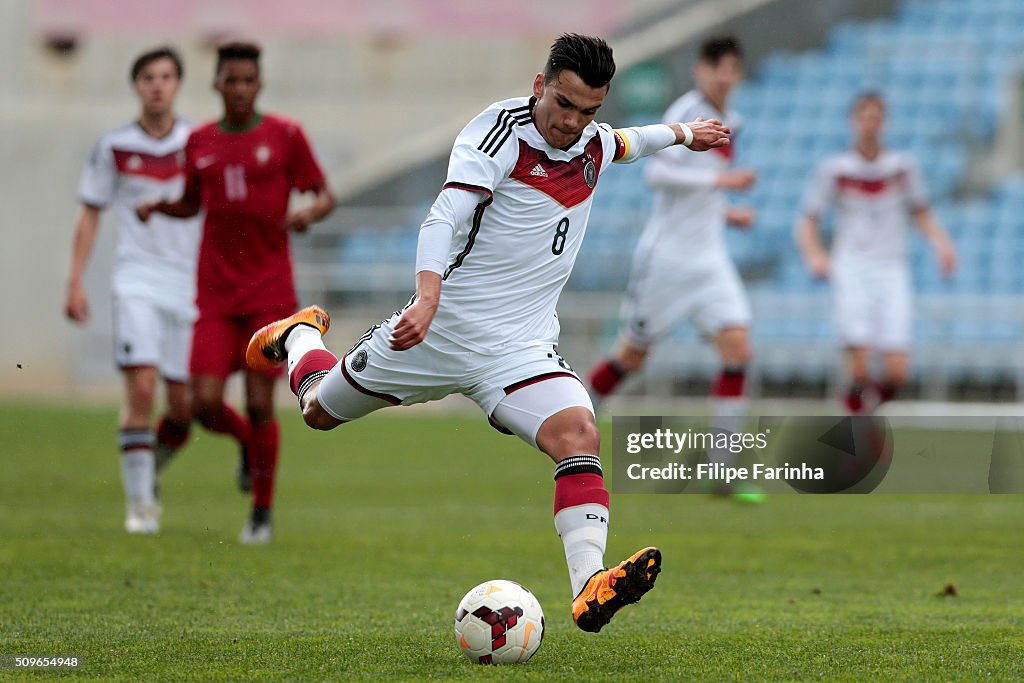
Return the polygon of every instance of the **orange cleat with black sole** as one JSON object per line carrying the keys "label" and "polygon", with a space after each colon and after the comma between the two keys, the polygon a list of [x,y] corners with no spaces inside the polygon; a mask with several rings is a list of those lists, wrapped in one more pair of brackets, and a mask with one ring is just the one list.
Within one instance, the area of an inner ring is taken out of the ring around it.
{"label": "orange cleat with black sole", "polygon": [[654,547],[648,547],[638,551],[615,567],[599,571],[589,578],[582,591],[572,602],[573,619],[580,629],[590,632],[599,632],[622,607],[636,602],[653,587],[656,579],[661,570],[661,551]]}
{"label": "orange cleat with black sole", "polygon": [[254,333],[248,344],[246,352],[246,364],[254,370],[270,370],[288,359],[284,343],[290,331],[298,325],[308,325],[318,330],[322,336],[330,328],[330,317],[324,309],[314,305],[303,309],[288,317],[269,324]]}

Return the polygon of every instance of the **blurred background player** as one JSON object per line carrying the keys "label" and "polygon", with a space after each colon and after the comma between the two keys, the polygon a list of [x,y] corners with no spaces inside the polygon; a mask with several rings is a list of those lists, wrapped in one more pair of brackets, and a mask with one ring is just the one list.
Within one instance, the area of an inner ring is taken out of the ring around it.
{"label": "blurred background player", "polygon": [[[256,110],[255,103],[261,87],[259,46],[235,41],[219,48],[214,86],[223,99],[224,117],[195,129],[186,146],[186,183],[179,200],[141,204],[136,211],[144,221],[154,212],[183,217],[206,211],[198,265],[198,319],[196,323],[191,360],[195,416],[208,430],[233,436],[243,449],[239,482],[244,491],[251,484],[254,508],[239,538],[242,543],[266,543],[273,539],[270,514],[280,443],[279,427],[273,411],[273,388],[281,370],[257,371],[246,368],[243,354],[250,336],[263,325],[294,312],[297,306],[288,235],[289,231],[303,232],[330,213],[335,204],[322,171],[298,122]],[[225,403],[225,384],[230,374],[245,369],[246,418]],[[288,212],[291,190],[315,194],[313,202],[304,208]]]}
{"label": "blurred background player", "polygon": [[563,542],[573,592],[572,617],[581,630],[599,631],[622,606],[635,602],[652,587],[660,568],[660,550],[645,547],[611,569],[602,568],[607,535],[609,494],[605,489],[600,458],[600,439],[590,399],[581,381],[557,352],[559,326],[555,308],[583,240],[596,183],[613,161],[627,162],[677,143],[699,151],[728,144],[727,131],[717,120],[616,130],[594,121],[615,70],[611,49],[599,38],[563,34],[554,42],[543,72],[535,76],[531,97],[519,97],[492,104],[462,129],[450,156],[447,180],[419,231],[415,296],[402,311],[370,329],[339,362],[321,341],[330,324],[326,313],[314,306],[264,328],[251,340],[246,357],[252,367],[268,368],[287,358],[290,380],[308,426],[328,430],[387,406],[422,403],[460,392],[476,402],[496,429],[519,436],[555,461],[555,525]]}
{"label": "blurred background player", "polygon": [[[910,212],[923,235],[934,247],[942,273],[949,277],[957,267],[954,244],[932,214],[917,161],[909,153],[885,150],[882,141],[886,105],[880,94],[867,91],[856,98],[851,111],[854,147],[824,161],[809,182],[795,231],[795,238],[811,276],[832,282],[835,317],[839,339],[846,351],[846,371],[849,383],[842,401],[850,414],[859,414],[895,397],[907,379],[912,320],[911,275],[907,255],[906,217]],[[831,257],[824,247],[820,230],[821,218],[832,205],[838,209]],[[870,370],[872,350],[881,352],[884,369],[883,380],[872,386]],[[874,390],[865,397],[865,389]]]}
{"label": "blurred background player", "polygon": [[[117,252],[112,277],[115,359],[124,377],[124,398],[120,413],[119,437],[123,482],[127,501],[126,530],[130,533],[158,533],[160,507],[155,498],[156,473],[188,438],[191,409],[188,388],[188,359],[195,313],[195,273],[200,224],[198,219],[181,220],[164,217],[147,227],[140,223],[133,210],[141,200],[179,196],[183,185],[184,149],[191,125],[175,116],[174,105],[183,78],[182,60],[172,48],[163,47],[141,54],[131,66],[131,82],[142,107],[138,120],[103,135],[96,144],[82,173],[79,191],[82,207],[76,223],[65,303],[66,316],[80,325],[89,321],[90,309],[82,278],[96,241],[101,210],[112,204],[115,208],[118,228]],[[154,434],[150,424],[160,376],[165,382],[167,406]]]}
{"label": "blurred background player", "polygon": [[[642,368],[652,347],[669,335],[683,319],[690,321],[716,348],[722,366],[711,388],[713,428],[740,432],[746,415],[745,378],[751,355],[749,332],[751,313],[742,282],[726,248],[724,231],[726,224],[742,229],[751,228],[755,218],[752,208],[727,205],[726,191],[746,191],[756,182],[753,170],[732,168],[733,144],[715,149],[712,154],[699,154],[679,146],[667,148],[653,156],[646,166],[644,176],[648,186],[655,190],[655,205],[637,246],[621,317],[621,333],[611,356],[598,362],[588,374],[590,392],[597,402],[614,392],[624,378]],[[662,119],[667,122],[690,120],[699,117],[721,119],[737,136],[741,123],[739,115],[729,107],[729,95],[744,76],[742,45],[734,36],[717,36],[703,41],[692,73],[696,87],[672,103]],[[709,453],[711,459],[730,465],[736,456],[726,449]],[[739,492],[744,500],[759,500],[756,490]]]}

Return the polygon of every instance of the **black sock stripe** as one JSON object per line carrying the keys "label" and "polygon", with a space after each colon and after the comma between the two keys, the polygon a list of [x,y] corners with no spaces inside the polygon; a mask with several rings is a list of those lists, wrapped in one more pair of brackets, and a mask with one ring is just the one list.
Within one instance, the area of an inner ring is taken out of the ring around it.
{"label": "black sock stripe", "polygon": [[564,476],[587,473],[597,474],[603,476],[603,471],[599,457],[594,455],[579,455],[577,456],[572,456],[561,461],[556,465],[554,476],[556,480]]}
{"label": "black sock stripe", "polygon": [[323,379],[328,374],[329,370],[320,370],[309,373],[300,382],[297,393],[297,397],[301,406],[304,394],[309,390],[312,384]]}

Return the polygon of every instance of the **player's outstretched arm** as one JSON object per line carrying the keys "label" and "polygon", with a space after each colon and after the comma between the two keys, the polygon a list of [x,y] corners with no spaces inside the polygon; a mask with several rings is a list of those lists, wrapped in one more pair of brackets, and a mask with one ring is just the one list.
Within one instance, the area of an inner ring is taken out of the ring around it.
{"label": "player's outstretched arm", "polygon": [[400,351],[409,349],[423,341],[428,331],[439,304],[442,278],[440,274],[430,271],[424,270],[417,273],[417,292],[416,301],[405,311],[395,328],[389,341],[392,349]]}
{"label": "player's outstretched arm", "polygon": [[90,312],[88,298],[82,281],[87,263],[94,247],[99,225],[100,208],[88,205],[83,205],[77,221],[72,247],[72,255],[65,301],[65,315],[71,320],[80,324],[88,321]]}
{"label": "player's outstretched arm", "polygon": [[[702,151],[730,144],[731,129],[717,120],[705,120],[698,118],[689,123],[657,124],[635,127],[621,128],[614,131],[621,144],[614,161],[618,163],[631,163],[639,159],[676,145],[683,145],[694,151]],[[699,176],[683,179],[684,184],[704,185],[713,183],[715,176],[702,171]]]}
{"label": "player's outstretched arm", "polygon": [[676,135],[676,144],[682,144],[695,151],[705,151],[713,148],[722,147],[730,144],[731,129],[716,119],[708,119],[698,118],[693,121],[684,124],[680,123],[669,124]]}

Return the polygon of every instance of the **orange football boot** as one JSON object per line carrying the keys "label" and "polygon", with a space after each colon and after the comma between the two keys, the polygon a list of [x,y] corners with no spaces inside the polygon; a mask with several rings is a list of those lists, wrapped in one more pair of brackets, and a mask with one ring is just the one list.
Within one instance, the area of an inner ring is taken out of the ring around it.
{"label": "orange football boot", "polygon": [[318,330],[322,336],[330,328],[330,317],[324,309],[315,305],[303,309],[288,317],[269,324],[254,333],[248,344],[246,352],[246,362],[253,370],[267,370],[272,369],[287,359],[284,341],[291,330],[298,325],[308,325]]}
{"label": "orange football boot", "polygon": [[590,577],[582,590],[572,602],[573,619],[580,629],[590,632],[599,632],[622,607],[639,601],[642,596],[652,588],[661,569],[661,553],[656,547],[648,547],[638,551],[615,567],[599,571]]}

